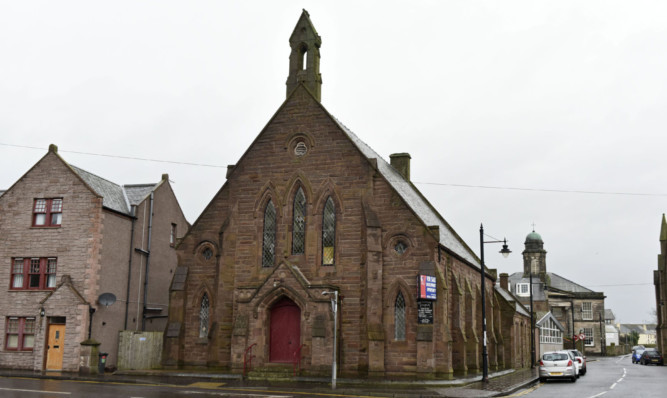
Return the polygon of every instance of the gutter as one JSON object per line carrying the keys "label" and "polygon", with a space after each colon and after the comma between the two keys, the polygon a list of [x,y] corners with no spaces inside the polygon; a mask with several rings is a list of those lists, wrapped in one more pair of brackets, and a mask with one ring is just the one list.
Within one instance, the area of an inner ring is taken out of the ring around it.
{"label": "gutter", "polygon": [[144,280],[144,288],[142,318],[142,331],[145,331],[146,313],[147,307],[146,307],[148,291],[148,282],[149,270],[150,258],[151,244],[152,228],[153,216],[154,196],[154,192],[151,190],[150,199],[149,226],[148,227],[148,237],[147,250],[139,250],[146,255],[146,260]]}
{"label": "gutter", "polygon": [[130,212],[132,216],[131,225],[131,229],[129,257],[128,269],[127,282],[126,294],[125,313],[124,330],[127,330],[127,326],[129,313],[130,289],[131,285],[131,278],[132,256],[133,258],[132,248],[134,243],[133,241],[135,226],[136,219],[135,212],[135,207],[132,206]]}

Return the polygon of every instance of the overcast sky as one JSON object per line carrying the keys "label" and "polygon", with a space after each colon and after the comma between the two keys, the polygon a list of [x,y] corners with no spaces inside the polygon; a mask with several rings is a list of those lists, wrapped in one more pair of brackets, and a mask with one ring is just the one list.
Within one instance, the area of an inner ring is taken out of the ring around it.
{"label": "overcast sky", "polygon": [[[652,273],[657,267],[661,216],[666,209],[667,33],[667,1],[654,1],[310,1],[0,1],[0,188],[7,189],[55,144],[66,161],[120,184],[156,182],[167,172],[188,220],[193,223],[225,181],[226,165],[235,163],[285,99],[290,35],[304,7],[321,36],[322,104],[387,160],[391,153],[406,152],[412,154],[412,180],[474,251],[479,254],[479,223],[492,237],[507,238],[512,254],[507,260],[494,253],[501,247],[486,246],[488,266],[509,273],[522,270],[522,245],[534,222],[546,245],[548,270],[607,295],[606,304],[623,324],[650,321],[655,302]],[[78,152],[194,163],[219,167],[184,165],[77,154]],[[553,191],[587,191],[644,194],[589,194]]]}

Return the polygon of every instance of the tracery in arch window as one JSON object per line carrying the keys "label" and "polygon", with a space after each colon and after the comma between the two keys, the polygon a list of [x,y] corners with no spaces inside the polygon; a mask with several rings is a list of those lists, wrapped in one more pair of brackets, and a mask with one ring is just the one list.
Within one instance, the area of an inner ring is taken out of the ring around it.
{"label": "tracery in arch window", "polygon": [[398,292],[395,302],[394,310],[394,314],[395,338],[396,341],[404,341],[406,335],[405,331],[406,327],[405,304],[404,298],[401,292]]}
{"label": "tracery in arch window", "polygon": [[265,267],[273,267],[275,260],[276,227],[276,212],[272,201],[269,201],[266,206],[264,214],[263,239],[262,266]]}
{"label": "tracery in arch window", "polygon": [[201,300],[199,318],[200,318],[199,333],[199,338],[204,338],[208,336],[209,330],[209,314],[210,306],[209,299],[207,293],[204,293]]}
{"label": "tracery in arch window", "polygon": [[292,245],[292,254],[304,254],[305,248],[305,238],[306,200],[302,188],[299,188],[294,197],[293,210],[293,222]]}
{"label": "tracery in arch window", "polygon": [[335,251],[335,206],[331,197],[328,197],[323,211],[322,232],[322,265],[334,265]]}

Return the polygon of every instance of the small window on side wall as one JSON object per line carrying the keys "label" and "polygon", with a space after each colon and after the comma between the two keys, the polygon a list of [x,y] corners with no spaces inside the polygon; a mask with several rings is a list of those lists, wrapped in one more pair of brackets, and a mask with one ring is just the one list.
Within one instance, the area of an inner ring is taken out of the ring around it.
{"label": "small window on side wall", "polygon": [[405,300],[401,292],[398,293],[396,297],[394,310],[395,332],[395,341],[404,341],[406,338],[406,315],[405,311],[406,309]]}
{"label": "small window on side wall", "polygon": [[169,242],[171,247],[173,247],[175,246],[177,230],[177,225],[173,223],[172,222],[171,226]]}
{"label": "small window on side wall", "polygon": [[63,200],[60,198],[55,198],[49,199],[42,198],[34,200],[32,226],[37,227],[60,227],[62,222],[62,210]]}
{"label": "small window on side wall", "polygon": [[199,337],[204,338],[208,337],[209,332],[210,304],[208,296],[206,293],[204,293],[201,300],[200,307],[200,313]]}

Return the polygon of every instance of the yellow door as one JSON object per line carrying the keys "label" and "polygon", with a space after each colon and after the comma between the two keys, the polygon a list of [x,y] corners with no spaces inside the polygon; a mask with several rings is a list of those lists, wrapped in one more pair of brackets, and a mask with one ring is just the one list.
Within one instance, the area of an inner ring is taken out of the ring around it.
{"label": "yellow door", "polygon": [[65,325],[49,325],[47,349],[46,370],[62,370],[65,336]]}

